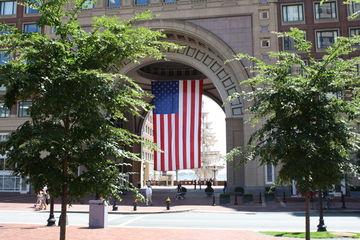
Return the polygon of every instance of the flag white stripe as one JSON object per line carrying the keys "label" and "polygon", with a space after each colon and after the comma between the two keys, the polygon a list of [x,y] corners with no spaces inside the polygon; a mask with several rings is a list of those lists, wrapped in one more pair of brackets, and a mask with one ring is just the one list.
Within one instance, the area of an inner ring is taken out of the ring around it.
{"label": "flag white stripe", "polygon": [[191,91],[192,93],[191,85],[191,81],[187,81],[187,111],[185,127],[186,127],[186,156],[187,168],[190,168],[191,164],[191,146],[190,148],[191,142],[191,136],[190,138],[191,130]]}
{"label": "flag white stripe", "polygon": [[195,124],[194,127],[194,167],[196,170],[199,166],[198,162],[199,162],[198,156],[199,148],[198,150],[199,142],[197,141],[199,137],[198,135],[199,131],[199,99],[200,101],[199,96],[200,95],[199,86],[200,82],[199,81],[195,81],[195,120],[193,124]]}
{"label": "flag white stripe", "polygon": [[[160,115],[158,114],[156,114],[157,133],[157,146],[160,150],[161,144],[161,134]],[[157,165],[157,170],[160,170],[161,168],[161,151],[156,151]]]}
{"label": "flag white stripe", "polygon": [[179,81],[179,118],[178,116],[179,122],[179,128],[178,133],[179,131],[178,140],[177,138],[179,145],[179,152],[177,153],[179,156],[179,168],[182,169],[184,168],[183,149],[183,127],[183,81]]}

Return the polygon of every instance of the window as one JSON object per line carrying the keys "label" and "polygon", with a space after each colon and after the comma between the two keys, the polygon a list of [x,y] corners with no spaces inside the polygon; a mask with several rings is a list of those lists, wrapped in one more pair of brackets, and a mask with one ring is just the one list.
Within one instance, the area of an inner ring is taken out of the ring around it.
{"label": "window", "polygon": [[261,39],[261,46],[262,48],[266,48],[270,47],[270,39]]}
{"label": "window", "polygon": [[349,33],[350,37],[351,37],[360,35],[360,28],[354,28],[350,29],[350,35]]}
{"label": "window", "polygon": [[302,4],[299,4],[295,5],[283,5],[282,8],[282,18],[283,22],[297,22],[304,21],[303,9],[303,5]]}
{"label": "window", "polygon": [[5,162],[5,158],[2,154],[0,157],[0,171],[3,170],[7,169],[6,168],[5,165],[6,163]]}
{"label": "window", "polygon": [[163,0],[163,3],[166,4],[172,4],[176,3],[176,0]]}
{"label": "window", "polygon": [[318,49],[325,49],[330,46],[335,42],[338,35],[338,31],[336,30],[333,30],[329,31],[317,31],[316,34],[317,45],[316,45]]}
{"label": "window", "polygon": [[266,164],[265,167],[265,184],[273,184],[275,180],[274,171],[274,166],[271,164]]}
{"label": "window", "polygon": [[4,103],[0,103],[0,118],[4,118],[9,117],[10,113],[10,111],[5,105],[4,107]]}
{"label": "window", "polygon": [[[0,133],[0,142],[2,142],[7,141],[10,135],[8,134],[10,133]],[[0,156],[1,158],[1,154]]]}
{"label": "window", "polygon": [[16,14],[16,10],[17,2],[15,1],[1,1],[0,4],[0,15],[14,15]]}
{"label": "window", "polygon": [[149,3],[149,1],[147,0],[134,0],[135,5],[141,6],[142,5],[148,5]]}
{"label": "window", "polygon": [[337,17],[336,1],[332,1],[330,2],[325,2],[321,4],[320,3],[320,2],[314,4],[315,6],[315,19],[319,20],[324,19],[336,19]]}
{"label": "window", "polygon": [[358,2],[351,1],[350,5],[349,6],[349,12],[351,16],[352,14],[360,12],[360,3]]}
{"label": "window", "polygon": [[38,11],[40,10],[36,9],[30,7],[26,7],[25,10],[25,14],[37,14],[40,12]]}
{"label": "window", "polygon": [[10,60],[10,55],[8,54],[6,54],[8,53],[4,51],[0,51],[0,65],[2,65],[8,63]]}
{"label": "window", "polygon": [[30,112],[29,109],[31,105],[31,101],[21,101],[23,102],[19,102],[18,116],[21,117],[28,117],[30,116]]}
{"label": "window", "polygon": [[108,0],[108,7],[111,8],[120,8],[121,6],[121,0]]}
{"label": "window", "polygon": [[30,23],[32,24],[24,24],[23,27],[23,31],[26,33],[33,33],[40,32],[40,28],[38,24],[34,23]]}
{"label": "window", "polygon": [[292,38],[288,37],[284,37],[283,40],[283,50],[288,51],[293,51],[295,50],[295,46],[294,41]]}
{"label": "window", "polygon": [[95,1],[93,0],[88,0],[84,1],[84,2],[82,6],[82,9],[91,9],[95,7]]}
{"label": "window", "polygon": [[261,12],[260,10],[259,16],[260,20],[270,19],[269,18],[269,11],[267,10],[262,10]]}

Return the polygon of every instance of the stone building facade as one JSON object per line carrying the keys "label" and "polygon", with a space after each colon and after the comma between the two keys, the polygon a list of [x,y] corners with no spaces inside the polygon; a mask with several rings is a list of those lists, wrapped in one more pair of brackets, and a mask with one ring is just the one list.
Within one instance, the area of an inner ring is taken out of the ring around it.
{"label": "stone building facade", "polygon": [[[247,91],[246,87],[239,83],[251,76],[248,62],[234,61],[225,64],[226,60],[232,59],[237,52],[246,53],[267,60],[269,51],[276,51],[284,45],[270,32],[287,30],[290,25],[283,22],[282,14],[283,4],[303,4],[303,9],[310,9],[303,14],[312,14],[313,1],[309,0],[299,1],[289,0],[142,0],[98,0],[85,2],[83,10],[79,17],[83,28],[90,28],[92,18],[105,15],[128,19],[141,11],[150,10],[155,14],[155,19],[140,24],[156,29],[161,29],[166,35],[168,40],[186,46],[180,50],[165,52],[166,60],[158,61],[151,59],[144,59],[138,64],[130,63],[113,67],[119,71],[126,74],[136,80],[145,90],[150,91],[151,81],[178,79],[204,79],[204,94],[210,97],[222,107],[226,116],[226,143],[228,152],[234,147],[246,144],[254,128],[247,121],[249,117],[244,110],[248,104],[240,99],[234,100],[230,103],[225,100],[235,91]],[[228,187],[242,186],[248,191],[263,191],[265,186],[272,184],[276,177],[276,171],[273,166],[259,166],[259,162],[253,162],[243,165],[236,161],[227,163]],[[0,2],[0,22],[8,24],[12,24],[26,31],[43,31],[48,34],[52,33],[51,29],[40,29],[35,25],[39,17],[35,10],[27,9],[19,5],[14,1],[7,0]],[[21,103],[9,110],[2,109],[0,115],[0,135],[8,133],[16,129],[27,117],[23,110],[29,106],[30,102]],[[134,162],[131,171],[140,173],[129,177],[134,183],[138,183],[151,176],[143,172],[144,166],[150,165],[153,157],[149,157],[149,161],[145,159],[141,162]],[[341,17],[345,12],[340,8],[337,21],[329,22],[331,29],[336,28],[344,35],[348,35],[351,26],[360,26],[359,22],[351,22],[347,25],[342,22]],[[148,134],[143,132],[147,125],[144,121],[146,113],[143,118],[130,117],[130,121],[125,125],[132,131],[140,135]],[[305,17],[297,26],[307,30],[309,38],[314,39],[315,20],[310,17]],[[142,152],[142,146],[136,146],[133,150],[138,153]],[[1,53],[1,64],[6,60],[6,56]],[[343,6],[339,1],[337,6]],[[0,169],[0,176],[4,171]]]}

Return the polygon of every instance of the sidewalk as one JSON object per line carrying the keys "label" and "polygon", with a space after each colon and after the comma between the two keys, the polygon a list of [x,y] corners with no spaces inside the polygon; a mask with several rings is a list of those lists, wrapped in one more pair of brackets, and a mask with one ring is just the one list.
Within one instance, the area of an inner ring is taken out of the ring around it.
{"label": "sidewalk", "polygon": [[[84,227],[71,227],[67,227],[67,239],[72,240],[92,240],[96,239],[103,240],[185,240],[205,240],[203,239],[220,240],[228,239],[235,240],[281,240],[285,238],[276,238],[249,231],[231,230],[209,230],[187,229],[162,229],[130,228],[117,228],[95,229],[91,229]],[[0,224],[1,239],[22,240],[55,240],[59,239],[59,227],[49,227],[34,225],[26,225]]]}
{"label": "sidewalk", "polygon": [[[296,198],[288,198],[284,204],[281,197],[273,201],[265,202],[261,202],[259,196],[254,196],[254,200],[249,203],[242,203],[242,198],[238,196],[238,205],[235,204],[235,197],[231,195],[230,203],[225,205],[219,205],[219,196],[222,190],[218,188],[215,191],[215,206],[213,206],[213,197],[206,197],[204,190],[196,190],[189,188],[184,200],[178,200],[174,198],[177,190],[172,187],[163,188],[158,187],[154,187],[153,194],[153,206],[146,206],[142,203],[138,203],[137,212],[133,211],[133,199],[132,194],[124,194],[121,202],[117,201],[118,211],[112,211],[112,206],[109,206],[109,213],[133,214],[146,213],[161,213],[178,212],[191,211],[214,212],[237,212],[241,211],[246,212],[304,212],[304,202]],[[7,195],[9,196],[0,195],[0,211],[35,211],[34,206],[36,199],[35,195],[27,194],[25,195]],[[341,209],[342,205],[341,201],[333,201],[331,211],[326,210],[325,212],[360,212],[360,199],[351,200],[346,201],[346,209]],[[89,212],[89,207],[88,202],[91,197],[82,200],[68,207],[68,212]],[[171,200],[170,211],[166,210],[165,201],[169,196]],[[55,211],[60,211],[60,201],[56,198]],[[316,208],[315,200],[312,205],[312,211]],[[110,200],[110,205],[113,205],[113,200]]]}

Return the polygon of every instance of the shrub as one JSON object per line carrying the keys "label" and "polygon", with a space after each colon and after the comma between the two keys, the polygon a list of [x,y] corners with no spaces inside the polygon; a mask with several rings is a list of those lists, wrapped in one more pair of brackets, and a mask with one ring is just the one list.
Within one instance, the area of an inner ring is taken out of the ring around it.
{"label": "shrub", "polygon": [[244,193],[244,188],[239,186],[237,186],[237,188],[236,186],[234,190],[235,194],[239,195],[243,195]]}

